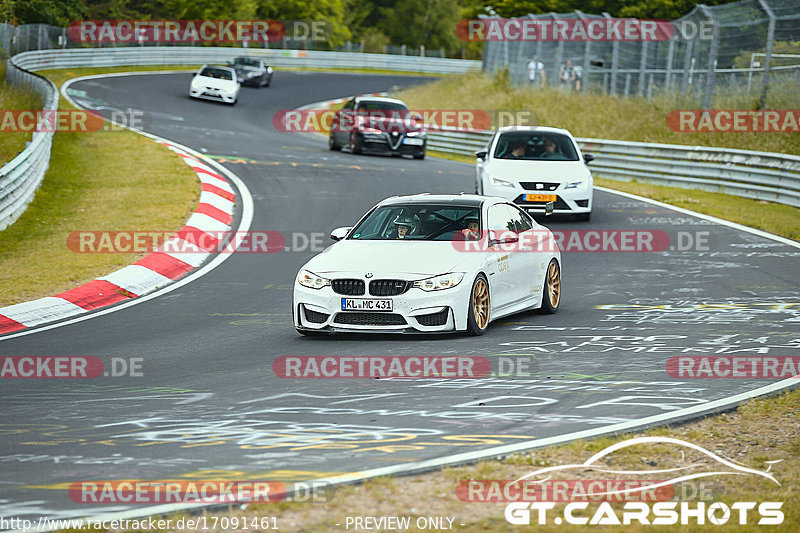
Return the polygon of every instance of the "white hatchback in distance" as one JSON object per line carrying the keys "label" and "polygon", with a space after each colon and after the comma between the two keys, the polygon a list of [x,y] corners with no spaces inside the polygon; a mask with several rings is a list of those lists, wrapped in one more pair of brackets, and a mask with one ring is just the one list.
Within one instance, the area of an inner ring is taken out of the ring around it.
{"label": "white hatchback in distance", "polygon": [[189,96],[193,98],[198,98],[228,103],[232,105],[236,104],[238,98],[240,87],[235,70],[229,67],[213,66],[204,65],[194,76],[191,82],[190,87]]}
{"label": "white hatchback in distance", "polygon": [[593,179],[587,165],[594,158],[590,155],[583,155],[575,140],[567,130],[547,127],[516,126],[501,128],[494,134],[484,150],[476,152],[476,194],[499,197],[512,201],[529,214],[544,214],[546,204],[553,202],[553,213],[573,214],[580,220],[589,220],[592,211]]}

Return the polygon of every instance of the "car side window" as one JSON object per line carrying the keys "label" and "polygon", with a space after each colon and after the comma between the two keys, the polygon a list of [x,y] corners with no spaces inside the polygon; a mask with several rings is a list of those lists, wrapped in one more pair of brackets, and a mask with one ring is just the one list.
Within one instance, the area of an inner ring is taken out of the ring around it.
{"label": "car side window", "polygon": [[488,211],[488,223],[487,225],[489,230],[500,231],[507,230],[507,212],[505,204],[495,204],[490,207]]}
{"label": "car side window", "polygon": [[530,230],[533,227],[532,220],[529,215],[517,207],[512,205],[509,205],[514,217],[514,222],[518,232],[522,232]]}
{"label": "car side window", "polygon": [[507,204],[494,204],[489,210],[489,229],[502,232],[511,231],[516,233],[519,232],[516,218],[511,206]]}

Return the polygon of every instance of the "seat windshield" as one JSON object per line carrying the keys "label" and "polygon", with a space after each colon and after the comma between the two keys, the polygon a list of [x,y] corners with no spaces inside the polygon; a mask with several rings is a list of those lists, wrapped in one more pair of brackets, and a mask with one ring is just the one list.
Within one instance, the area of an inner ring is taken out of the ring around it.
{"label": "seat windshield", "polygon": [[493,156],[497,159],[512,159],[542,161],[578,161],[579,159],[573,143],[569,137],[563,134],[551,133],[523,132],[508,132],[502,134],[498,140]]}

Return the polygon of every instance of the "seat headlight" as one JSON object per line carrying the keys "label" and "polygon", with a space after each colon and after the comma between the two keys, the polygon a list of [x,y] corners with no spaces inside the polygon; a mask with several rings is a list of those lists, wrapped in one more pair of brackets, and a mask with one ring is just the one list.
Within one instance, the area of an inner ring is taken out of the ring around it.
{"label": "seat headlight", "polygon": [[580,181],[567,182],[564,188],[567,189],[581,189],[586,187],[589,181],[585,180],[578,180]]}
{"label": "seat headlight", "polygon": [[464,276],[464,272],[459,272],[455,273],[450,273],[415,281],[412,287],[421,289],[425,291],[436,291],[451,288],[457,286],[462,280]]}
{"label": "seat headlight", "polygon": [[514,184],[508,181],[494,177],[490,174],[489,175],[489,180],[492,186],[514,187]]}
{"label": "seat headlight", "polygon": [[331,284],[329,279],[324,278],[304,269],[299,272],[297,279],[298,284],[305,287],[316,289],[320,289]]}

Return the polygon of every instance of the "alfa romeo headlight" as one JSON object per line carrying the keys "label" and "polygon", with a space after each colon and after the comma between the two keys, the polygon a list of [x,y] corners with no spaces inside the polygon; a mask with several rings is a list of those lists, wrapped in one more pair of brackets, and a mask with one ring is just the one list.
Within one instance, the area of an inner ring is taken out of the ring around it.
{"label": "alfa romeo headlight", "polygon": [[458,273],[449,273],[413,282],[413,287],[421,289],[425,291],[433,291],[451,288],[457,286],[462,280],[464,276],[464,272]]}
{"label": "alfa romeo headlight", "polygon": [[298,275],[297,282],[302,286],[315,289],[319,289],[331,285],[330,280],[324,278],[302,268]]}

